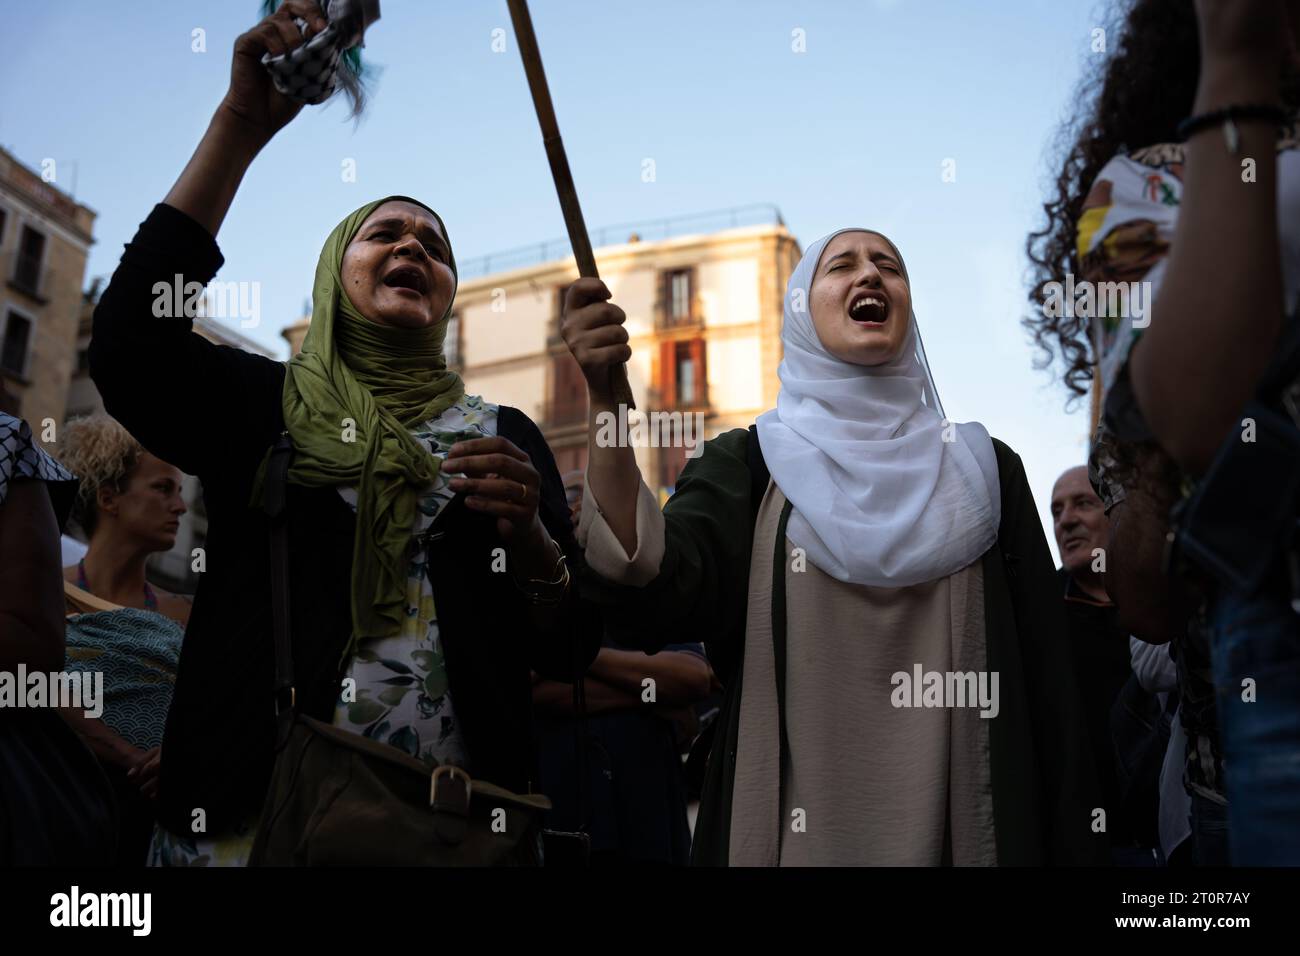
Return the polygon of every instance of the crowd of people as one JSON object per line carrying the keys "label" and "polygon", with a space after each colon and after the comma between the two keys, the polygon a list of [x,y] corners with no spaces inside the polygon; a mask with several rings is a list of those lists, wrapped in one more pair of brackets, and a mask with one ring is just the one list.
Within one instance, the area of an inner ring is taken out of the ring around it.
{"label": "crowd of people", "polygon": [[[366,863],[814,866],[822,865],[1300,865],[1300,177],[1300,8],[1288,0],[1130,0],[1121,41],[1085,90],[1044,226],[1027,241],[1037,273],[1028,327],[1074,393],[1101,398],[1089,459],[1057,476],[1049,502],[1061,566],[1055,568],[1021,457],[980,423],[950,421],[927,359],[903,251],[871,228],[843,227],[807,246],[785,290],[778,402],[751,425],[707,440],[661,508],[628,445],[598,441],[598,416],[618,410],[613,370],[632,356],[624,315],[600,279],[578,279],[566,294],[561,331],[588,384],[590,423],[586,470],[562,476],[541,432],[523,411],[468,393],[442,349],[458,281],[452,242],[438,213],[411,196],[384,196],[351,211],[325,239],[315,273],[310,332],[288,364],[212,343],[192,332],[190,316],[154,317],[154,285],[180,275],[206,285],[223,263],[216,236],[252,159],[301,108],[274,88],[259,58],[289,51],[326,26],[311,0],[288,0],[235,44],[231,86],[188,165],[130,242],[95,312],[89,366],[108,413],[66,424],[46,451],[21,419],[0,417],[0,670],[103,675],[102,714],[71,706],[0,709],[0,862],[138,866]],[[150,585],[146,559],[174,546],[186,473],[201,480],[209,527],[204,568],[193,599]],[[1047,287],[1144,282],[1152,310],[1049,308]],[[87,551],[64,567],[58,539],[67,520]]]}

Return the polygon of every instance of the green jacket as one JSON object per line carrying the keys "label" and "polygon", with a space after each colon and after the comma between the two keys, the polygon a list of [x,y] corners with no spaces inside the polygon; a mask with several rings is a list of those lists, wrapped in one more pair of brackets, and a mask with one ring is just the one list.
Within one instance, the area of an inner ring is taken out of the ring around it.
{"label": "green jacket", "polygon": [[[1102,805],[1065,640],[1063,601],[1055,569],[1019,456],[995,438],[1001,493],[1001,519],[997,543],[982,557],[988,670],[1000,673],[1000,712],[990,720],[990,757],[998,865],[1108,864],[1107,836],[1094,831],[1094,809]],[[739,724],[749,574],[755,515],[769,476],[752,430],[735,429],[707,442],[701,455],[688,463],[665,510],[665,553],[658,576],[642,589],[616,585],[588,571],[583,580],[584,596],[603,607],[610,637],[623,646],[654,652],[669,643],[702,641],[726,692],[712,743],[692,849],[693,864],[726,866]]]}

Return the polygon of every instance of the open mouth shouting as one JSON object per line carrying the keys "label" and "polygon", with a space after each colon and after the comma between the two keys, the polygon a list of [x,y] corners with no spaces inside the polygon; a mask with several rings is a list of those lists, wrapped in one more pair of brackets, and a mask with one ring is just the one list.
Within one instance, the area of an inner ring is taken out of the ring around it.
{"label": "open mouth shouting", "polygon": [[848,314],[851,320],[858,324],[866,326],[882,326],[888,318],[889,310],[889,301],[882,292],[871,291],[856,293],[851,299],[848,310]]}
{"label": "open mouth shouting", "polygon": [[429,293],[430,281],[423,271],[414,265],[404,264],[393,269],[383,278],[383,284],[396,291],[421,297],[425,296]]}

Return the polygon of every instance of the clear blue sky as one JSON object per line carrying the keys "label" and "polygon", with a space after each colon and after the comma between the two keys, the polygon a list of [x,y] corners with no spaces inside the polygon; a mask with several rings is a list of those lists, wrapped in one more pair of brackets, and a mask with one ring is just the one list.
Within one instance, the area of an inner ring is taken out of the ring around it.
{"label": "clear blue sky", "polygon": [[[532,13],[588,226],[773,201],[803,246],[837,227],[856,224],[880,229],[894,238],[909,263],[916,309],[941,395],[952,419],[980,421],[1023,456],[1045,524],[1048,494],[1058,472],[1085,457],[1086,409],[1064,413],[1065,391],[1033,362],[1018,320],[1026,313],[1024,237],[1038,222],[1049,179],[1048,148],[1090,56],[1093,27],[1108,25],[1112,4],[1103,0],[677,0],[532,0]],[[383,18],[370,30],[365,57],[381,67],[371,108],[355,131],[342,102],[306,110],[257,158],[218,237],[227,261],[221,279],[261,281],[262,323],[246,333],[284,355],[279,329],[300,314],[323,238],[344,214],[371,198],[397,192],[419,196],[441,211],[460,259],[564,234],[504,0],[382,0]],[[227,84],[232,40],[258,19],[258,0],[49,0],[5,5],[6,55],[0,59],[0,142],[30,167],[56,158],[59,185],[76,196],[99,213],[87,276],[109,275],[136,226],[167,191],[194,148]],[[205,29],[207,53],[191,52],[193,29]],[[342,182],[342,162],[356,159],[357,182]],[[507,31],[506,53],[491,50],[495,28]],[[956,160],[956,182],[942,182],[943,160]],[[657,181],[641,181],[645,158],[655,159]],[[793,30],[806,34],[806,53],[792,52]]]}

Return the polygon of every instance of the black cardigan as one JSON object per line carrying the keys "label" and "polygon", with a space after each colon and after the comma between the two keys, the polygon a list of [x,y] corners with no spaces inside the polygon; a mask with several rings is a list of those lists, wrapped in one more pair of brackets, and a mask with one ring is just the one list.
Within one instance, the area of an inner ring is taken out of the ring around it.
{"label": "black cardigan", "polygon": [[[286,368],[282,363],[206,340],[192,331],[190,320],[153,318],[154,283],[209,282],[223,261],[214,239],[202,226],[174,208],[159,203],[140,227],[95,310],[89,369],[107,408],[150,452],[201,479],[209,522],[205,561],[186,634],[164,738],[160,777],[160,820],[175,832],[190,833],[195,809],[204,809],[210,834],[260,808],[274,763],[273,666],[268,523],[261,511],[248,506],[254,473],[268,448],[285,428],[280,401]],[[450,687],[473,774],[522,793],[534,788],[537,777],[532,721],[530,668],[552,679],[569,680],[595,657],[600,637],[599,619],[571,591],[551,632],[539,634],[508,575],[492,571],[492,550],[503,546],[493,518],[464,507],[462,493],[449,502],[438,516],[428,559]],[[287,501],[290,550],[290,598],[298,709],[330,723],[345,671],[339,663],[351,629],[350,586],[355,516],[334,488],[289,486]],[[501,406],[497,432],[528,454],[541,476],[540,518],[577,574],[582,565],[559,475],[550,450],[536,425],[518,409]]]}

